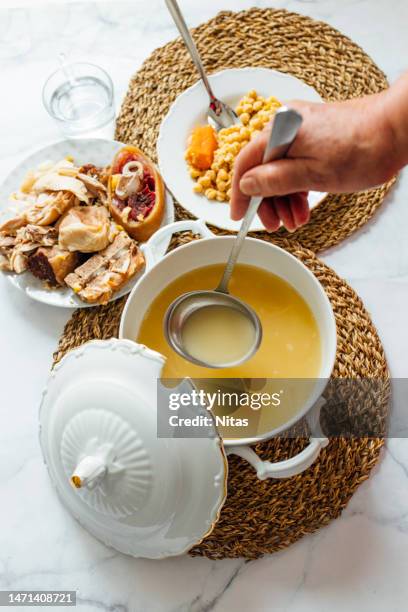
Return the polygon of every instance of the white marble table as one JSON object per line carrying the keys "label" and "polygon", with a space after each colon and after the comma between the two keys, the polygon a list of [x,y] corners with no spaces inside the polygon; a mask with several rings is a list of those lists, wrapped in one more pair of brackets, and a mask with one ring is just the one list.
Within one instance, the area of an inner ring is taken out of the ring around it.
{"label": "white marble table", "polygon": [[[408,565],[408,447],[405,440],[392,440],[370,480],[361,486],[341,518],[282,552],[249,564],[237,559],[220,562],[185,557],[157,562],[131,559],[106,548],[82,530],[59,504],[42,463],[37,436],[37,410],[40,391],[47,377],[53,350],[70,312],[49,308],[29,301],[0,277],[0,370],[1,374],[0,483],[0,589],[77,589],[79,610],[120,612],[265,610],[323,612],[405,610],[408,597],[407,569]],[[114,78],[118,103],[124,94],[130,75],[153,49],[174,37],[176,33],[161,0],[134,0],[128,3],[57,3],[45,6],[33,0],[23,3],[12,1],[13,9],[0,8],[0,73],[1,77],[0,120],[0,176],[4,176],[26,152],[60,136],[42,108],[40,94],[44,78],[55,66],[57,53],[64,51],[73,59],[88,59],[105,67]],[[383,340],[393,375],[400,378],[408,375],[406,314],[408,301],[408,176],[405,172],[381,212],[365,228],[341,246],[325,254],[324,260],[351,284],[365,301]],[[408,40],[406,33],[408,6],[405,0],[277,0],[272,4],[330,22],[363,46],[393,81],[407,66]],[[220,8],[235,9],[270,5],[271,1],[222,0],[181,0],[191,26],[213,16]]]}

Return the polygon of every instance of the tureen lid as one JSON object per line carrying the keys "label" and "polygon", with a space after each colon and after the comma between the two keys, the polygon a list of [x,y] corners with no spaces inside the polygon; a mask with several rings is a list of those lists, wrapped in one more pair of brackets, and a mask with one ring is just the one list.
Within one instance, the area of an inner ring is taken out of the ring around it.
{"label": "tureen lid", "polygon": [[[159,558],[183,553],[196,544],[211,531],[226,497],[227,464],[220,439],[214,425],[208,438],[158,438],[157,433],[157,386],[165,359],[158,353],[128,340],[112,339],[108,341],[92,341],[68,353],[53,369],[43,394],[40,411],[40,442],[49,473],[63,502],[84,527],[99,539],[118,550],[138,557]],[[182,385],[192,386],[187,379]]]}

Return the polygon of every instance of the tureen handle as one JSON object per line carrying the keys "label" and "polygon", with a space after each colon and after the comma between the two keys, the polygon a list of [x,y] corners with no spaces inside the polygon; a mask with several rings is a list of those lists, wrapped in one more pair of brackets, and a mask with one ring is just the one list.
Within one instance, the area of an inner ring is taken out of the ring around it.
{"label": "tureen handle", "polygon": [[324,436],[320,426],[320,412],[325,402],[325,398],[320,398],[313,407],[306,418],[308,422],[310,429],[313,434],[307,447],[297,455],[289,459],[274,463],[260,459],[254,450],[250,447],[246,445],[225,449],[227,455],[232,454],[238,455],[248,461],[255,469],[260,480],[264,480],[268,478],[277,478],[275,479],[287,478],[301,473],[313,464],[319,454],[321,449],[327,446],[329,442],[328,438]]}
{"label": "tureen handle", "polygon": [[214,237],[214,235],[202,219],[194,220],[187,219],[170,224],[163,227],[153,234],[151,238],[144,244],[141,247],[145,257],[147,270],[156,264],[165,254],[169,239],[174,233],[186,231],[190,231],[203,237],[204,238],[209,238]]}

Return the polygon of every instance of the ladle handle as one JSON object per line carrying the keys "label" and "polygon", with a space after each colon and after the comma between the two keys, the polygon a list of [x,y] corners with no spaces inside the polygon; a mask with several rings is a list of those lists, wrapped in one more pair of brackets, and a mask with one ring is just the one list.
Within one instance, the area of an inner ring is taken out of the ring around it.
{"label": "ladle handle", "polygon": [[[297,111],[282,106],[275,114],[273,124],[264,153],[262,163],[266,163],[278,159],[285,157],[298,132],[303,120],[301,115]],[[239,231],[235,240],[220,283],[216,289],[218,292],[228,293],[228,284],[246,236],[258,210],[260,204],[262,200],[262,196],[255,196],[251,198]]]}

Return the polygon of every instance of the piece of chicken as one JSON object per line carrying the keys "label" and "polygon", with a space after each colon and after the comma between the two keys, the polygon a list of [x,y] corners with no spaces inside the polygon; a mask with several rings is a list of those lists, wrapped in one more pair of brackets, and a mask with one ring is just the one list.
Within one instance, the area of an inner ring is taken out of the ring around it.
{"label": "piece of chicken", "polygon": [[0,225],[0,233],[5,234],[11,236],[15,235],[16,231],[27,224],[27,220],[23,214],[18,216],[10,219]]}
{"label": "piece of chicken", "polygon": [[58,240],[58,229],[52,226],[50,227],[45,227],[29,224],[16,231],[16,242],[23,244],[30,244],[34,245],[34,248],[41,246],[54,246]]}
{"label": "piece of chicken", "polygon": [[110,222],[108,210],[102,206],[95,206],[83,207],[77,206],[70,209],[63,217],[59,225],[59,244],[60,248],[72,251],[78,251],[86,253],[90,253],[97,252],[107,247],[110,241]]}
{"label": "piece of chicken", "polygon": [[89,303],[98,303],[102,304],[108,302],[117,291],[144,266],[144,258],[135,241],[122,231],[108,247],[88,260],[65,278],[65,283],[83,300]]}
{"label": "piece of chicken", "polygon": [[28,256],[40,246],[52,246],[57,243],[58,235],[57,229],[53,227],[48,227],[44,228],[31,225],[27,225],[17,230],[14,237],[4,232],[0,232],[0,269],[4,271],[14,272],[19,274],[25,271],[28,265]]}
{"label": "piece of chicken", "polygon": [[96,167],[92,164],[86,164],[80,168],[77,177],[79,179],[85,184],[91,197],[95,198],[102,204],[108,206],[108,191],[107,187],[109,179],[109,174],[105,169]]}
{"label": "piece of chicken", "polygon": [[4,232],[13,235],[19,229],[29,224],[40,226],[46,226],[50,225],[59,219],[63,213],[64,213],[76,203],[76,197],[68,192],[58,192],[54,193],[46,193],[40,194],[32,204],[31,204],[16,217],[8,220],[0,226],[0,232]]}
{"label": "piece of chicken", "polygon": [[38,246],[31,243],[23,244],[25,243],[16,243],[13,247],[8,249],[2,248],[0,249],[1,255],[1,269],[3,270],[20,274],[26,271],[28,267],[28,256],[35,251]]}
{"label": "piece of chicken", "polygon": [[89,198],[87,189],[84,183],[80,180],[72,176],[61,175],[55,172],[50,172],[50,173],[43,175],[34,182],[31,189],[34,194],[41,194],[45,192],[67,192],[73,195],[81,202],[88,204],[89,202]]}
{"label": "piece of chicken", "polygon": [[74,206],[77,201],[76,197],[72,193],[60,191],[55,193],[44,193],[39,196],[37,200],[37,203],[27,208],[27,210],[23,213],[28,223],[40,226],[46,226],[56,222],[67,210]]}
{"label": "piece of chicken", "polygon": [[0,270],[9,272],[13,271],[10,261],[13,250],[15,246],[16,241],[16,237],[8,234],[4,232],[0,232]]}
{"label": "piece of chicken", "polygon": [[76,177],[81,168],[76,167],[71,159],[64,158],[56,162],[50,161],[46,161],[42,163],[36,168],[27,172],[20,187],[20,192],[23,194],[30,194],[36,181],[43,176],[51,173],[55,173],[63,175]]}

